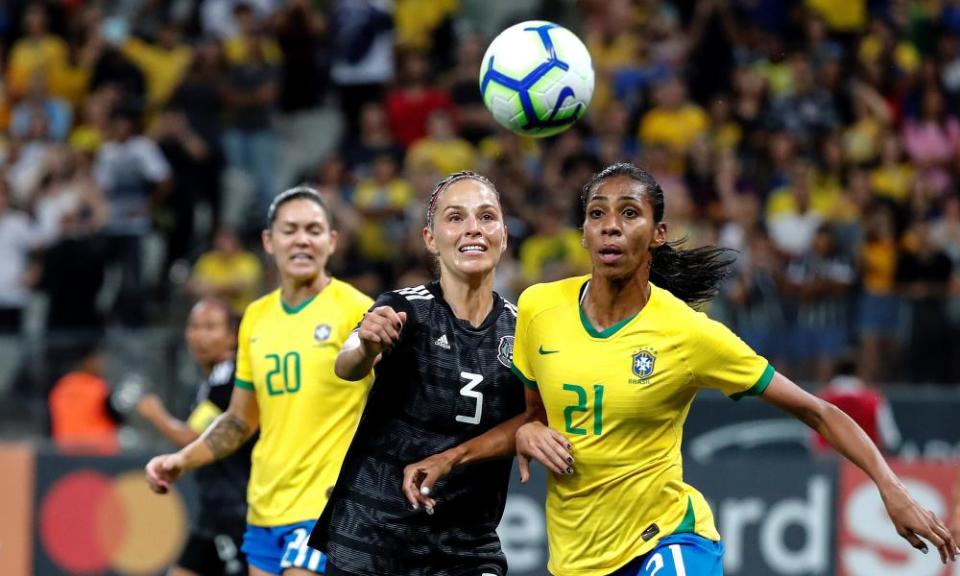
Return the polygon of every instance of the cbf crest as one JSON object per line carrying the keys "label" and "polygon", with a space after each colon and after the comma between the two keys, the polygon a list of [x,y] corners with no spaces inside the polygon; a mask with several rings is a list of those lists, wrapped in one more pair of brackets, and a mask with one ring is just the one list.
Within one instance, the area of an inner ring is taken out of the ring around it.
{"label": "cbf crest", "polygon": [[508,368],[512,367],[513,358],[514,336],[503,336],[500,340],[498,348],[498,354],[497,358],[500,363]]}
{"label": "cbf crest", "polygon": [[633,384],[646,384],[649,379],[654,373],[656,365],[656,350],[649,348],[644,348],[632,355],[632,372],[637,378],[629,380]]}
{"label": "cbf crest", "polygon": [[317,342],[322,343],[329,339],[332,333],[332,329],[330,325],[326,324],[319,324],[315,329],[314,333],[314,337]]}

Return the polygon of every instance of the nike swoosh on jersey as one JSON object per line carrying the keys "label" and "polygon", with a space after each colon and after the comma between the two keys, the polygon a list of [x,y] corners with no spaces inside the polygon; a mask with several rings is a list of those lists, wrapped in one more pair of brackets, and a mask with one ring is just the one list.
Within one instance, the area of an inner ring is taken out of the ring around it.
{"label": "nike swoosh on jersey", "polygon": [[559,352],[559,350],[545,350],[542,345],[540,345],[539,350],[539,354],[541,355],[545,355],[554,354]]}

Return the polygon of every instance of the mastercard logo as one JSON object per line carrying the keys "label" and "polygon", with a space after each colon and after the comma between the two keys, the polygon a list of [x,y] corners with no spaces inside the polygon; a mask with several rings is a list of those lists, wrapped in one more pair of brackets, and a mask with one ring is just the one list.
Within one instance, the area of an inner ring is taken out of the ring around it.
{"label": "mastercard logo", "polygon": [[133,575],[158,573],[175,561],[185,542],[188,518],[183,499],[175,490],[164,496],[153,494],[145,482],[142,471],[131,471],[113,476],[90,470],[81,470],[67,475],[57,481],[47,492],[40,510],[39,534],[48,557],[67,572],[81,574],[100,573],[108,570]]}

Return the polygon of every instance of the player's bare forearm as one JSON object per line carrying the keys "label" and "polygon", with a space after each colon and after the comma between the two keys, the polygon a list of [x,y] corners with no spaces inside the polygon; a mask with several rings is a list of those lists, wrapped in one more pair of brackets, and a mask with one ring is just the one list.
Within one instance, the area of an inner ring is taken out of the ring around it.
{"label": "player's bare forearm", "polygon": [[377,356],[367,354],[362,346],[357,345],[349,348],[345,346],[338,355],[335,362],[335,373],[339,378],[349,381],[358,381],[366,377],[373,368],[376,361]]}
{"label": "player's bare forearm", "polygon": [[446,451],[446,455],[451,459],[451,468],[465,465],[474,462],[512,456],[515,452],[516,432],[528,419],[527,414],[520,414],[502,423],[482,434]]}
{"label": "player's bare forearm", "polygon": [[863,470],[877,484],[881,491],[893,487],[903,488],[902,484],[883,458],[879,450],[858,424],[837,407],[803,390],[780,373],[776,373],[763,396],[765,400],[792,414],[816,431],[838,452]]}
{"label": "player's bare forearm", "polygon": [[217,418],[204,433],[201,438],[203,444],[208,448],[214,459],[218,460],[231,454],[246,442],[253,435],[253,429],[243,418],[228,411]]}
{"label": "player's bare forearm", "polygon": [[155,429],[169,441],[179,448],[185,447],[199,438],[199,435],[184,422],[176,418],[164,411],[164,412],[151,416],[148,419]]}

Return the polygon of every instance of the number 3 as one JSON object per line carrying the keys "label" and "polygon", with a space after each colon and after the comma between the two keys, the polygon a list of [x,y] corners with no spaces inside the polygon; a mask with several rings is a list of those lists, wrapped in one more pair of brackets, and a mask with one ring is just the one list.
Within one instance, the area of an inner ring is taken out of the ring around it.
{"label": "number 3", "polygon": [[483,375],[466,372],[461,372],[460,377],[468,381],[460,390],[460,394],[464,396],[476,399],[476,406],[473,416],[458,415],[455,417],[456,421],[471,424],[480,424],[482,412],[483,394],[473,389],[483,381]]}

